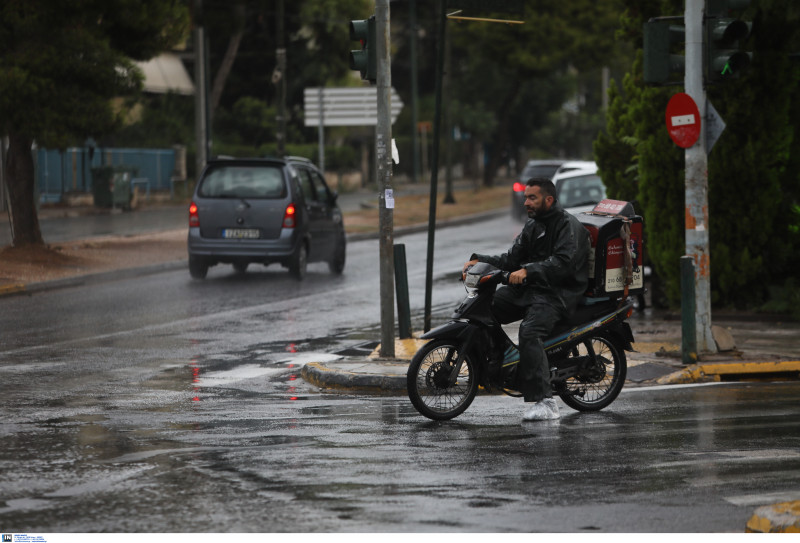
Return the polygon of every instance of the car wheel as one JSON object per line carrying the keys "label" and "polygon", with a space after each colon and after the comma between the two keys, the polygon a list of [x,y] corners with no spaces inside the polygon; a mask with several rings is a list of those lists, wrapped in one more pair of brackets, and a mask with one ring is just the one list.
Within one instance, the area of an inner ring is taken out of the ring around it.
{"label": "car wheel", "polygon": [[197,257],[189,256],[189,271],[192,278],[200,280],[204,279],[207,275],[209,265],[202,259]]}
{"label": "car wheel", "polygon": [[296,253],[292,257],[289,269],[290,274],[298,280],[302,280],[306,277],[307,259],[307,249],[305,243],[301,243]]}
{"label": "car wheel", "polygon": [[337,246],[331,259],[328,263],[330,272],[333,274],[338,275],[342,274],[345,265],[346,251],[346,242],[343,234],[339,236]]}

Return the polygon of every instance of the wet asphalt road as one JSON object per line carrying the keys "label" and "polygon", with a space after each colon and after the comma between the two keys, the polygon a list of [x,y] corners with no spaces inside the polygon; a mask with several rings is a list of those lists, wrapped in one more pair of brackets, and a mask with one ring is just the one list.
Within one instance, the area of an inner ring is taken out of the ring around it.
{"label": "wet asphalt road", "polygon": [[[741,532],[755,506],[797,495],[800,463],[796,430],[798,384],[727,385],[659,390],[630,389],[607,411],[591,415],[568,413],[559,422],[521,424],[515,399],[483,395],[459,420],[433,424],[416,415],[403,397],[324,396],[297,382],[293,369],[238,381],[227,375],[230,365],[199,360],[134,384],[113,386],[107,390],[29,403],[13,394],[16,405],[4,425],[4,470],[0,525],[11,532],[372,532],[527,532]],[[202,393],[192,399],[185,394],[197,367]]]}
{"label": "wet asphalt road", "polygon": [[[519,399],[482,395],[464,415],[449,423],[433,423],[417,415],[406,398],[323,394],[298,377],[303,363],[380,336],[376,241],[350,243],[345,275],[332,278],[324,265],[311,268],[307,280],[299,285],[278,267],[258,268],[241,277],[228,268],[212,268],[207,281],[191,281],[185,270],[0,300],[1,439],[0,526],[7,532],[356,532],[369,531],[740,532],[756,506],[800,497],[800,436],[796,427],[798,383],[628,389],[604,413],[577,414],[562,405],[561,422],[521,424]],[[487,251],[508,245],[519,226],[506,218],[479,225],[438,231],[434,300],[438,318],[444,318],[464,293],[452,282],[474,244]],[[418,319],[423,297],[425,234],[395,240],[407,244],[412,307]]]}

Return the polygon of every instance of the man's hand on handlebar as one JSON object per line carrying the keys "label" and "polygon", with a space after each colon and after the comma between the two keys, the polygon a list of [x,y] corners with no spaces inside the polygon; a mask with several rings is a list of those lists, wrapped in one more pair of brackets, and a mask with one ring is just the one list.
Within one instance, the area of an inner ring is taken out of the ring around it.
{"label": "man's hand on handlebar", "polygon": [[524,268],[522,268],[513,272],[509,275],[508,282],[510,284],[523,284],[527,277],[527,270]]}

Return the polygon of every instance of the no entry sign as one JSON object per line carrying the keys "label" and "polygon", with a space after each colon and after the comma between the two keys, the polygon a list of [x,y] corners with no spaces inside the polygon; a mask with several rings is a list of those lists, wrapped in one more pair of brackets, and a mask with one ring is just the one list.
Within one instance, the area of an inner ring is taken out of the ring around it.
{"label": "no entry sign", "polygon": [[701,128],[701,121],[698,108],[694,101],[688,94],[683,93],[679,93],[672,96],[667,106],[666,113],[666,124],[670,137],[676,145],[682,148],[688,148],[694,145],[697,141],[699,137]]}

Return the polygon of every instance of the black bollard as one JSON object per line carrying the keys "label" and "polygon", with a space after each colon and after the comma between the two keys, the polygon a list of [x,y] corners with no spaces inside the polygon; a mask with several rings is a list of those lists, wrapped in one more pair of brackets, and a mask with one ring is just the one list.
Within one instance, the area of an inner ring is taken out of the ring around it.
{"label": "black bollard", "polygon": [[411,338],[410,310],[405,250],[404,244],[394,244],[394,267],[398,317],[399,339],[405,339]]}

